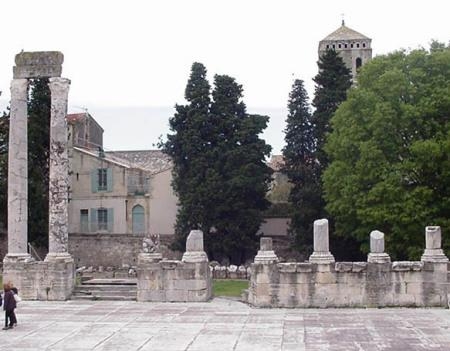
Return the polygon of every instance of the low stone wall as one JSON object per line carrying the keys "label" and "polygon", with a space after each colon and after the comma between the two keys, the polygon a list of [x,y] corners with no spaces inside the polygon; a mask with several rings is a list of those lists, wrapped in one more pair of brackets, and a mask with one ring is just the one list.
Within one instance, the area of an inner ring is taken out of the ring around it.
{"label": "low stone wall", "polygon": [[447,306],[448,300],[449,285],[447,281],[448,268],[446,263],[415,262],[372,263],[364,262],[340,262],[335,264],[295,263],[253,263],[252,268],[252,276],[248,300],[250,304],[260,307],[315,307],[319,308],[330,307],[372,307],[405,306],[429,307],[434,306]]}
{"label": "low stone wall", "polygon": [[[77,267],[85,266],[88,267],[92,266],[96,267],[100,266],[107,267],[121,267],[125,265],[133,266],[137,265],[137,258],[142,249],[142,243],[144,238],[144,234],[116,234],[100,233],[96,234],[74,233],[69,233],[69,253],[73,256]],[[166,257],[182,256],[175,252],[171,252],[164,243],[171,241],[171,238],[166,238],[162,235],[161,240],[161,250]]]}
{"label": "low stone wall", "polygon": [[137,301],[180,302],[200,302],[209,300],[212,295],[210,270],[207,262],[190,263],[172,260],[167,260],[156,262],[150,261],[145,262],[140,261],[137,272],[138,280],[137,293]]}
{"label": "low stone wall", "polygon": [[247,297],[249,304],[259,307],[315,307],[319,308],[330,307],[370,307],[405,306],[430,307],[437,306],[446,307],[449,303],[450,284],[449,279],[449,261],[441,249],[441,233],[439,227],[426,227],[426,248],[420,262],[391,262],[389,255],[384,252],[384,234],[378,231],[372,232],[370,236],[371,250],[368,256],[368,262],[336,262],[328,247],[328,223],[325,219],[314,222],[314,252],[306,263],[278,263],[278,259],[272,248],[271,238],[261,238],[261,248],[251,267],[251,279]]}
{"label": "low stone wall", "polygon": [[234,265],[223,266],[216,264],[209,263],[213,279],[233,279],[242,280],[249,279],[251,273],[250,268],[243,265],[238,266]]}
{"label": "low stone wall", "polygon": [[137,270],[137,301],[174,302],[201,302],[208,301],[212,296],[212,278],[207,256],[203,248],[203,233],[198,230],[192,230],[188,237],[186,244],[186,250],[181,261],[175,260],[163,260],[161,253],[143,253],[139,254]]}
{"label": "low stone wall", "polygon": [[143,234],[92,234],[69,233],[69,253],[73,256],[75,263],[78,267],[83,266],[87,267],[91,266],[120,267],[125,264],[130,265],[137,265],[137,257],[141,249],[144,236]]}
{"label": "low stone wall", "polygon": [[11,261],[5,260],[3,268],[3,282],[12,282],[18,289],[21,296],[24,300],[37,300],[62,301],[70,299],[75,281],[75,269],[73,260],[56,259],[51,261]]}

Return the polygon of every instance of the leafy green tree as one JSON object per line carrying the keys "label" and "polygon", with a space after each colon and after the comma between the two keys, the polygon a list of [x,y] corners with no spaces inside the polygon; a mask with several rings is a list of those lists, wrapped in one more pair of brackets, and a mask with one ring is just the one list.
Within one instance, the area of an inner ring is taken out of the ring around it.
{"label": "leafy green tree", "polygon": [[50,90],[48,86],[48,79],[35,79],[30,81],[30,97],[28,103],[28,210],[28,240],[36,245],[48,247],[48,214],[49,200],[48,196],[49,168],[49,149],[50,127]]}
{"label": "leafy green tree", "polygon": [[[358,86],[350,91],[347,101],[339,107],[332,120],[333,130],[327,141],[326,150],[332,162],[323,177],[327,209],[335,218],[337,231],[340,235],[357,238],[363,251],[368,252],[368,239],[370,231],[377,229],[385,233],[387,250],[394,259],[419,259],[424,247],[424,227],[428,225],[441,225],[444,233],[450,232],[450,114],[450,47],[434,44],[430,53],[423,49],[409,52],[400,51],[384,56],[378,56],[363,67],[358,77]],[[444,240],[448,254],[449,242]]]}
{"label": "leafy green tree", "polygon": [[287,175],[292,187],[290,191],[289,200],[292,205],[292,209],[290,231],[294,235],[296,247],[305,255],[311,250],[312,244],[313,222],[320,217],[321,194],[320,179],[318,165],[315,154],[316,148],[316,144],[314,136],[314,129],[307,93],[304,87],[303,81],[298,79],[294,81],[289,97],[288,106],[289,113],[286,120],[285,139],[286,144],[282,151],[285,163],[283,170]]}
{"label": "leafy green tree", "polygon": [[242,87],[235,83],[234,79],[226,76],[215,76],[215,88],[212,94],[214,101],[211,103],[210,86],[206,78],[206,69],[201,63],[194,63],[185,93],[187,105],[177,105],[175,114],[170,120],[171,133],[167,137],[167,141],[161,145],[164,151],[171,156],[174,164],[173,175],[173,186],[179,200],[179,211],[177,216],[175,248],[184,249],[185,239],[191,229],[200,229],[204,232],[206,249],[213,259],[226,256],[236,263],[240,263],[248,251],[255,248],[255,234],[262,220],[260,211],[267,207],[265,196],[270,177],[270,169],[264,164],[264,159],[271,149],[258,136],[267,125],[267,117],[248,115],[242,102]]}

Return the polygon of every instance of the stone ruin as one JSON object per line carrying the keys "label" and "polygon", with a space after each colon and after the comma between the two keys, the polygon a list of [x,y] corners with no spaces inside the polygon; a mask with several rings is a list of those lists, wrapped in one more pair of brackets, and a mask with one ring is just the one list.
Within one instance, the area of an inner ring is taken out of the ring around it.
{"label": "stone ruin", "polygon": [[334,307],[372,307],[403,306],[428,307],[437,306],[446,307],[449,303],[450,295],[448,260],[441,247],[441,227],[426,227],[426,247],[420,261],[408,261],[392,262],[388,254],[384,252],[384,233],[377,231],[370,232],[370,251],[367,262],[336,262],[329,251],[328,222],[325,218],[314,222],[314,252],[306,263],[279,263],[273,253],[269,238],[261,238],[261,249],[252,264],[250,286],[247,292],[247,303],[257,307],[291,307],[304,308],[313,307],[317,308]]}
{"label": "stone ruin", "polygon": [[204,250],[203,243],[203,233],[199,230],[192,230],[189,235],[186,242],[186,250],[181,261],[177,260],[168,260],[162,259],[162,255],[156,252],[143,252],[139,254],[137,269],[137,301],[174,302],[197,302],[208,301],[212,296],[212,281],[211,272],[208,263],[208,258]]}
{"label": "stone ruin", "polygon": [[[15,58],[16,65],[13,69],[13,79],[11,83],[11,91],[8,174],[8,252],[3,261],[3,282],[11,281],[20,291],[24,299],[52,300],[67,300],[72,294],[74,283],[74,260],[68,252],[68,189],[69,181],[68,174],[67,133],[66,119],[68,94],[71,80],[61,77],[63,58],[63,53],[55,52],[20,52]],[[50,152],[49,195],[49,251],[43,263],[34,261],[28,251],[27,214],[28,200],[27,186],[28,180],[27,155],[27,107],[28,79],[49,77],[49,86],[51,93]]]}

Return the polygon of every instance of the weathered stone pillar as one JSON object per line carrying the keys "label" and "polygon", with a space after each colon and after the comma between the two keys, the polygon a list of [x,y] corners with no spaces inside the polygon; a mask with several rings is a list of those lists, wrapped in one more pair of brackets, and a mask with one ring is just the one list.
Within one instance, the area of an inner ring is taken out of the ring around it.
{"label": "weathered stone pillar", "polygon": [[421,258],[421,261],[426,262],[433,262],[444,263],[450,261],[445,255],[441,247],[441,230],[440,226],[427,226],[425,231],[426,241],[426,247],[424,253]]}
{"label": "weathered stone pillar", "polygon": [[389,255],[384,252],[385,248],[384,241],[384,233],[376,230],[370,233],[370,252],[368,255],[368,262],[373,263],[388,263],[391,261]]}
{"label": "weathered stone pillar", "polygon": [[184,262],[189,262],[193,263],[202,262],[208,261],[208,258],[204,250],[203,241],[203,232],[200,230],[191,230],[187,238],[186,243],[186,251],[183,255],[182,260]]}
{"label": "weathered stone pillar", "polygon": [[328,219],[322,219],[314,221],[314,251],[309,258],[310,263],[329,264],[335,262],[334,256],[330,253],[329,248],[329,234]]}
{"label": "weathered stone pillar", "polygon": [[28,79],[13,79],[11,83],[11,104],[10,119],[9,140],[8,171],[8,253],[4,260],[30,260],[31,256],[28,253],[27,247],[28,191],[28,180],[27,157],[28,148],[27,137],[27,103]]}
{"label": "weathered stone pillar", "polygon": [[278,258],[274,251],[273,250],[272,238],[266,237],[262,237],[260,240],[260,249],[254,259],[255,264],[256,263],[266,263],[266,264],[278,262]]}
{"label": "weathered stone pillar", "polygon": [[68,154],[67,147],[68,143],[66,118],[68,94],[70,83],[70,79],[57,77],[49,79],[49,86],[51,93],[51,112],[50,135],[50,161],[49,184],[49,251],[46,260],[58,257],[70,257],[68,250],[68,203],[69,173]]}

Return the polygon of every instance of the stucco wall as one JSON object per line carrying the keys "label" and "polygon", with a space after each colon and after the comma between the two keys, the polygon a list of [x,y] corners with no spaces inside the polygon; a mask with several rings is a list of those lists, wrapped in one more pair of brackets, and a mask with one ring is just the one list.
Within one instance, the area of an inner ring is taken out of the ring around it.
{"label": "stucco wall", "polygon": [[152,176],[150,182],[151,186],[150,207],[150,234],[158,234],[165,235],[174,233],[174,227],[176,219],[177,209],[177,198],[173,191],[171,184],[172,178],[171,170],[170,169]]}

